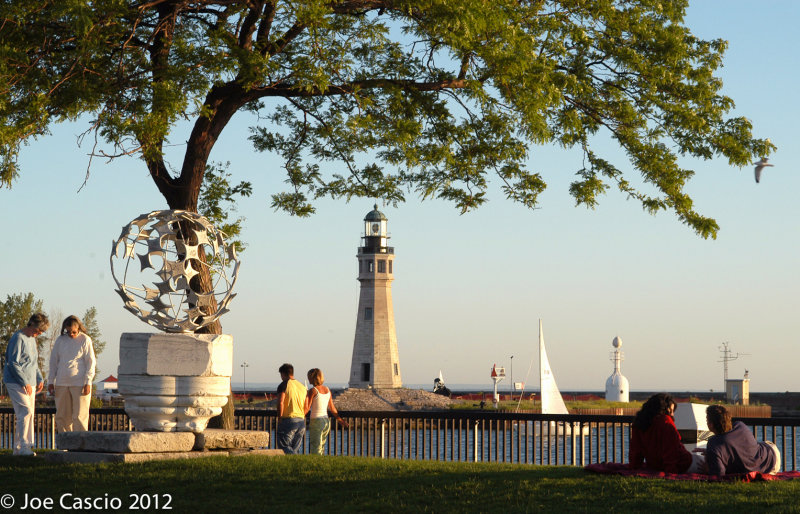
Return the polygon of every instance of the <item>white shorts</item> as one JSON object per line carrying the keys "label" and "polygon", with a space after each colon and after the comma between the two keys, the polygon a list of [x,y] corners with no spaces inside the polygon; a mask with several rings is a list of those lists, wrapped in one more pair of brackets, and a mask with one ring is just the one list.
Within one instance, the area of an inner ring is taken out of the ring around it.
{"label": "white shorts", "polygon": [[771,447],[775,455],[775,464],[773,468],[768,474],[775,474],[781,471],[781,455],[779,450],[775,444],[771,441],[765,441],[765,445],[766,444]]}
{"label": "white shorts", "polygon": [[707,474],[707,469],[705,459],[705,455],[703,455],[698,453],[692,452],[692,463],[685,473],[694,474]]}

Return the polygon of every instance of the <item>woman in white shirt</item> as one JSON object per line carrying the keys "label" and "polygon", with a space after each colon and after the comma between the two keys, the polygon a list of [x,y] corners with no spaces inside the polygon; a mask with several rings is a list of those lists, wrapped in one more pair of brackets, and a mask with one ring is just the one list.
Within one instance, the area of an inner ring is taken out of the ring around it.
{"label": "woman in white shirt", "polygon": [[62,325],[61,335],[56,339],[50,355],[48,381],[48,391],[55,396],[56,409],[55,424],[58,432],[86,431],[88,427],[89,411],[92,383],[95,372],[96,359],[91,338],[86,333],[86,329],[78,317],[73,315],[66,318]]}
{"label": "woman in white shirt", "polygon": [[307,395],[305,405],[305,412],[310,414],[309,436],[310,446],[310,453],[322,455],[324,446],[327,440],[330,430],[330,419],[327,414],[329,410],[342,426],[348,428],[347,424],[340,416],[333,402],[331,391],[324,384],[324,376],[320,368],[312,368],[307,375],[309,382],[312,386]]}

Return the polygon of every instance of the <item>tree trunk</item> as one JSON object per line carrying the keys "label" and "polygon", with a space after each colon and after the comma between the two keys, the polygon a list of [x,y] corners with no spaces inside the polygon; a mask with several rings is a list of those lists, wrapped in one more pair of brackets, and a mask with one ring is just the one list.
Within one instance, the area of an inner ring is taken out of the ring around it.
{"label": "tree trunk", "polygon": [[[234,395],[233,397],[232,387],[229,393],[228,402],[223,406],[221,414],[209,420],[209,428],[221,428],[227,430],[234,430]],[[192,288],[198,291],[213,292],[211,277],[207,266],[202,265],[195,268],[201,272],[192,279]],[[215,334],[222,334],[222,329],[221,324],[218,320],[197,330],[196,333]],[[199,254],[201,261],[205,262],[206,258],[204,253],[201,248]],[[215,304],[212,309],[217,309]]]}
{"label": "tree trunk", "polygon": [[231,390],[228,401],[225,406],[223,406],[221,414],[210,419],[208,424],[208,428],[219,428],[227,430],[234,430],[235,426],[234,419],[234,396],[232,390]]}
{"label": "tree trunk", "polygon": [[[210,118],[202,116],[196,121],[188,142],[181,173],[177,179],[170,176],[162,156],[147,162],[151,177],[167,202],[169,208],[198,212],[198,200],[209,155],[220,133],[232,116],[245,101],[241,88],[237,83],[229,86],[211,88],[206,104],[214,107],[215,115]],[[223,408],[222,414],[210,420],[209,427],[231,430],[234,428],[234,396],[231,388],[227,403]],[[201,273],[193,278],[192,288],[198,291],[213,292],[211,277],[207,266],[199,265],[194,268]],[[221,322],[217,321],[196,331],[195,333],[222,334]],[[200,257],[205,263],[205,255],[201,250]]]}

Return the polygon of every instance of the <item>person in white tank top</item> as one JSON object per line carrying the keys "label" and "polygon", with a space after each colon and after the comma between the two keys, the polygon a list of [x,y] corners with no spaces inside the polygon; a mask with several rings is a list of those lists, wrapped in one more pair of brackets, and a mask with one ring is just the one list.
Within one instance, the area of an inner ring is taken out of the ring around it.
{"label": "person in white tank top", "polygon": [[312,368],[307,375],[309,383],[313,386],[308,391],[305,404],[305,412],[310,414],[309,434],[310,448],[310,453],[322,455],[324,447],[330,432],[330,419],[328,415],[329,410],[341,425],[347,429],[348,425],[340,416],[334,404],[330,389],[324,386],[324,376],[320,368]]}

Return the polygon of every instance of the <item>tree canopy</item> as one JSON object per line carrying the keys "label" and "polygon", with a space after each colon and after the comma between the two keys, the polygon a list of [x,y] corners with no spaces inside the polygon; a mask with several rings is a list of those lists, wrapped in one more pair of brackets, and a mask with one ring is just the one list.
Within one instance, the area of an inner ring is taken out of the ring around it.
{"label": "tree canopy", "polygon": [[244,218],[229,219],[231,215],[237,211],[236,201],[237,197],[249,197],[252,193],[252,184],[244,180],[235,186],[230,183],[231,173],[226,170],[229,164],[211,163],[206,169],[199,196],[198,212],[225,234],[228,243],[233,245],[237,254],[244,251],[246,244],[240,239]]}
{"label": "tree canopy", "polygon": [[[213,146],[235,112],[246,111],[259,114],[250,136],[256,149],[280,155],[288,188],[272,195],[272,206],[299,215],[312,214],[314,198],[372,197],[396,204],[410,193],[450,201],[462,212],[484,204],[490,181],[496,181],[508,198],[534,208],[550,173],[576,174],[569,191],[577,203],[592,207],[611,186],[638,200],[650,213],[669,209],[703,237],[716,236],[718,223],[698,213],[683,188],[694,172],[678,164],[681,155],[702,159],[721,157],[740,167],[773,150],[770,140],[755,139],[748,119],[729,115],[734,102],[721,93],[722,82],[716,75],[727,43],[699,39],[682,23],[688,0],[248,0],[189,1],[185,0],[3,0],[0,11],[0,180],[9,187],[19,172],[17,158],[21,143],[47,133],[52,124],[66,120],[89,120],[83,143],[91,146],[93,157],[140,156],[170,208],[197,210],[200,188]],[[583,153],[585,165],[577,170],[539,170],[531,147],[550,143]],[[612,162],[597,150],[596,139],[607,134],[626,152],[627,162]],[[164,157],[165,145],[185,142],[183,161],[172,166]],[[187,120],[192,124],[188,138],[175,134],[175,126]],[[632,186],[631,174],[640,174],[646,187]]]}
{"label": "tree canopy", "polygon": [[[8,294],[5,301],[0,301],[0,353],[4,356],[9,339],[18,330],[26,326],[33,313],[44,312],[44,300],[36,299],[32,292],[21,294]],[[61,328],[65,317],[60,309],[53,309],[48,315],[50,325],[46,333],[37,338],[37,348],[39,356],[38,365],[44,376],[48,367],[47,360],[55,340],[61,335]],[[102,353],[106,345],[101,333],[97,319],[97,308],[93,306],[87,309],[81,318],[87,330],[87,334],[92,338],[93,346],[96,355]]]}
{"label": "tree canopy", "polygon": [[103,340],[101,331],[97,319],[97,307],[91,306],[85,312],[82,319],[83,323],[86,328],[88,336],[92,339],[93,347],[96,356],[99,356],[104,350],[106,346],[106,342]]}
{"label": "tree canopy", "polygon": [[[34,294],[29,292],[24,294],[8,294],[5,301],[0,301],[0,354],[4,363],[8,342],[15,332],[27,326],[29,320],[32,315],[38,312],[43,312],[43,301],[35,298]],[[38,362],[40,369],[44,369],[42,366],[46,355],[47,341],[47,337],[39,336],[36,340],[39,357]],[[50,320],[51,327],[55,321]],[[55,322],[60,324],[60,320]]]}

